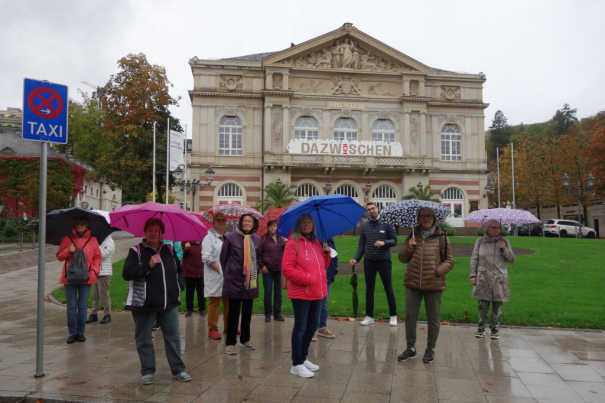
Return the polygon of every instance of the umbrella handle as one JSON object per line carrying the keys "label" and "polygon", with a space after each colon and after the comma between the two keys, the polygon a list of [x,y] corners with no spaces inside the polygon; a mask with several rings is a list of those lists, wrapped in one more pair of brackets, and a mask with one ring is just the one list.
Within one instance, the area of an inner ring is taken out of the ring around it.
{"label": "umbrella handle", "polygon": [[355,271],[355,265],[353,265],[352,268],[352,272],[354,275]]}

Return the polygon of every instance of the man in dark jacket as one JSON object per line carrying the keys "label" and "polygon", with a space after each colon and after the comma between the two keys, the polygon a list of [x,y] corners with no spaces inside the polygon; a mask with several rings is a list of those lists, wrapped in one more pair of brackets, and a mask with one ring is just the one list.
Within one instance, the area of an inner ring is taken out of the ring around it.
{"label": "man in dark jacket", "polygon": [[358,248],[354,258],[350,262],[351,266],[355,265],[364,255],[364,274],[366,285],[366,316],[361,323],[362,326],[373,325],[374,321],[374,295],[376,274],[379,274],[385,290],[389,307],[390,325],[397,326],[397,316],[395,296],[392,284],[392,270],[391,253],[390,248],[396,246],[397,240],[394,226],[381,222],[377,206],[372,202],[366,204],[366,209],[369,219],[363,223],[360,234]]}
{"label": "man in dark jacket", "polygon": [[186,307],[187,311],[185,317],[192,317],[194,302],[194,297],[197,290],[198,298],[198,306],[200,316],[206,316],[206,301],[204,297],[204,264],[201,257],[202,241],[190,241],[186,242],[181,242],[181,247],[183,251],[183,255],[182,266],[185,278],[186,286]]}

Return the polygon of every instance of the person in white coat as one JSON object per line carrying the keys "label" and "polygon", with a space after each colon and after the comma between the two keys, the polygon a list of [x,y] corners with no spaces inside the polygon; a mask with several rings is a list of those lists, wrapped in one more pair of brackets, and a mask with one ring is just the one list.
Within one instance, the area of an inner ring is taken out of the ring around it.
{"label": "person in white coat", "polygon": [[104,315],[100,323],[105,324],[111,321],[111,309],[110,288],[110,284],[112,273],[112,261],[115,251],[115,244],[110,234],[101,244],[100,247],[102,259],[100,273],[97,277],[97,282],[92,285],[93,299],[92,311],[86,323],[90,323],[98,321],[98,314],[101,303],[104,308]]}
{"label": "person in white coat", "polygon": [[229,306],[229,298],[222,298],[223,278],[223,273],[220,262],[220,257],[226,226],[226,217],[224,213],[219,211],[214,214],[213,219],[214,227],[209,230],[202,243],[202,260],[204,264],[204,297],[209,299],[209,303],[207,309],[207,315],[208,337],[214,340],[221,340],[221,335],[218,331],[219,309],[221,301],[223,302],[223,317],[224,331],[226,332],[228,327],[227,322]]}

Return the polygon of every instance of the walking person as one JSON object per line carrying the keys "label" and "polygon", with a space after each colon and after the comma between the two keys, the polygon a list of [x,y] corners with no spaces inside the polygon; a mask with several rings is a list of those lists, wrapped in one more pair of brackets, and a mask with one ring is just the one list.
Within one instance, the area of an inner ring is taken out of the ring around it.
{"label": "walking person", "polygon": [[384,287],[389,307],[390,326],[397,326],[397,312],[395,295],[392,284],[392,272],[391,247],[395,246],[397,242],[394,226],[381,222],[376,203],[370,202],[366,204],[366,211],[368,215],[368,219],[362,224],[357,251],[354,258],[349,262],[352,267],[364,257],[364,274],[366,285],[366,316],[361,323],[361,326],[374,325],[374,296],[376,275],[379,274]]}
{"label": "walking person", "polygon": [[291,374],[307,378],[314,376],[313,372],[318,371],[320,367],[307,360],[309,346],[314,335],[319,326],[320,316],[324,298],[328,295],[326,273],[326,269],[330,263],[330,254],[331,250],[327,243],[321,245],[317,239],[315,225],[312,217],[308,214],[300,214],[292,231],[291,238],[286,245],[282,265],[282,271],[287,280],[287,295],[292,301],[294,316],[294,325],[291,338],[292,348],[292,361]]}
{"label": "walking person", "polygon": [[329,238],[327,241],[327,245],[332,249],[330,263],[326,271],[327,287],[327,294],[322,301],[322,307],[320,317],[319,327],[316,334],[322,337],[333,339],[335,336],[331,331],[327,329],[327,323],[329,303],[329,297],[332,284],[335,280],[335,277],[338,272],[338,258],[336,252],[336,248],[333,239]]}
{"label": "walking person", "polygon": [[[60,282],[64,285],[67,308],[67,317],[69,336],[67,340],[67,344],[71,344],[77,341],[83,343],[86,339],[84,335],[87,311],[87,302],[91,284],[96,283],[96,276],[100,273],[101,263],[101,253],[97,239],[91,235],[89,221],[83,217],[74,218],[74,226],[71,235],[63,237],[56,255],[58,261],[65,262],[63,266]],[[70,284],[67,280],[67,273],[74,254],[78,250],[83,250],[85,256],[88,269],[88,280],[82,284]]]}
{"label": "walking person", "polygon": [[203,317],[206,316],[206,301],[204,295],[204,264],[202,258],[202,241],[189,241],[185,242],[181,242],[181,248],[183,252],[182,266],[186,285],[186,293],[185,298],[187,311],[184,317],[191,317],[193,312],[195,294],[197,291],[199,315]]}
{"label": "walking person", "polygon": [[501,236],[500,229],[500,222],[496,220],[489,220],[483,224],[485,236],[477,239],[473,251],[470,264],[470,281],[473,286],[472,298],[478,299],[478,327],[475,337],[480,338],[484,336],[489,308],[491,301],[492,311],[490,323],[491,334],[490,339],[499,339],[499,329],[502,312],[502,303],[510,301],[510,288],[507,267],[507,263],[514,263],[515,259],[509,240]]}
{"label": "walking person", "polygon": [[405,242],[399,256],[400,262],[408,264],[404,277],[405,295],[405,311],[406,319],[405,324],[407,348],[398,358],[399,362],[417,358],[415,346],[416,340],[416,326],[422,300],[424,299],[425,309],[428,325],[427,347],[423,359],[424,364],[434,362],[435,353],[434,352],[440,328],[440,308],[443,291],[446,289],[445,276],[454,266],[453,256],[449,240],[443,230],[436,226],[437,217],[432,209],[423,208],[419,211],[417,220],[419,224]]}
{"label": "walking person", "polygon": [[240,217],[237,227],[234,232],[225,235],[221,251],[220,260],[224,275],[222,296],[229,299],[228,325],[226,343],[226,353],[231,354],[236,354],[235,347],[241,308],[241,332],[239,345],[249,350],[255,350],[254,346],[250,341],[250,326],[254,299],[259,297],[258,284],[258,275],[262,263],[262,240],[259,236],[254,234],[259,227],[258,220],[249,214],[245,214]]}
{"label": "walking person", "polygon": [[125,310],[131,310],[135,326],[135,334],[136,346],[141,364],[142,385],[153,384],[153,376],[156,370],[155,352],[152,336],[152,329],[156,320],[162,331],[166,356],[172,373],[172,377],[184,382],[190,381],[191,377],[185,372],[185,365],[181,357],[181,345],[179,327],[178,307],[180,303],[179,293],[185,287],[185,283],[181,264],[172,247],[161,241],[166,228],[159,218],[150,218],[145,222],[144,229],[145,237],[142,242],[130,249],[123,268],[122,276],[129,284]]}
{"label": "walking person", "polygon": [[204,263],[204,295],[208,300],[207,322],[208,332],[208,337],[214,340],[219,340],[222,338],[218,330],[219,311],[221,300],[223,304],[223,324],[225,332],[228,328],[229,299],[222,296],[223,282],[223,272],[220,261],[220,257],[226,226],[226,216],[224,212],[219,211],[214,213],[213,218],[214,227],[210,229],[202,242],[202,259]]}
{"label": "walking person", "polygon": [[[287,239],[279,236],[276,233],[278,223],[274,220],[270,220],[267,224],[267,232],[262,239],[263,244],[262,261],[262,273],[264,293],[264,300],[265,322],[270,322],[272,311],[275,320],[280,321],[284,321],[281,311],[282,301],[282,289],[280,281],[282,272],[282,260]],[[273,293],[273,308],[271,299]]]}
{"label": "walking person", "polygon": [[100,273],[97,277],[97,282],[92,284],[93,296],[93,302],[91,314],[85,323],[90,323],[98,321],[98,314],[101,303],[104,309],[104,315],[100,323],[105,324],[111,322],[111,310],[110,287],[111,278],[113,273],[112,264],[112,259],[115,252],[115,243],[113,240],[111,235],[108,235],[100,245],[101,257],[102,257]]}

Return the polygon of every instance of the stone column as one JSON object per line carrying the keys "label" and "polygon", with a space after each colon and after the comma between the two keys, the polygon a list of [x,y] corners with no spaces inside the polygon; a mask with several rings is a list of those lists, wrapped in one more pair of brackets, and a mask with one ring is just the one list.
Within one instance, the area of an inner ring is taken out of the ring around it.
{"label": "stone column", "polygon": [[419,135],[420,139],[420,154],[422,157],[426,157],[427,153],[427,148],[426,125],[426,112],[424,111],[420,111],[420,117],[419,115],[420,123],[420,131]]}
{"label": "stone column", "polygon": [[[284,105],[282,106],[283,110],[283,130],[282,128],[283,133],[282,137],[283,145],[283,152],[286,153],[287,151],[287,145],[289,142],[292,136],[290,128],[290,112],[289,110],[290,106],[288,105]],[[286,77],[285,75],[284,78]]]}
{"label": "stone column", "polygon": [[272,104],[266,102],[265,106],[264,125],[264,151],[267,152],[271,150],[271,137],[272,115]]}
{"label": "stone column", "polygon": [[273,89],[273,72],[271,71],[267,71],[266,74],[266,83],[265,88],[270,90]]}
{"label": "stone column", "polygon": [[419,79],[419,96],[424,97],[425,95],[425,80],[423,79]]}
{"label": "stone column", "polygon": [[404,156],[409,156],[411,152],[411,148],[410,127],[410,111],[406,109],[403,113],[403,150]]}
{"label": "stone column", "polygon": [[406,96],[410,96],[410,79],[404,79],[404,95]]}
{"label": "stone column", "polygon": [[283,78],[282,83],[282,89],[285,90],[289,90],[289,72],[283,72],[282,75]]}

